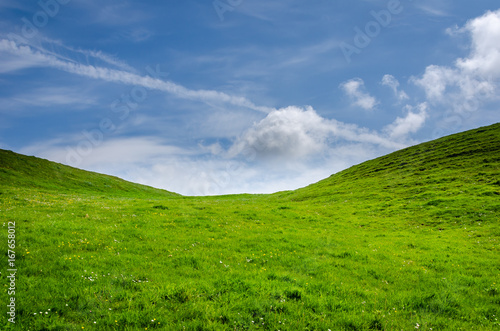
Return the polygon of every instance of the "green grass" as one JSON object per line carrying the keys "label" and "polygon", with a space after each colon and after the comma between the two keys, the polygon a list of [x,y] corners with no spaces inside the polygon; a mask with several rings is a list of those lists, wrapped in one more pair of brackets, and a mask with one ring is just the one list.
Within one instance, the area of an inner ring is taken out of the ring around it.
{"label": "green grass", "polygon": [[4,224],[1,245],[5,252],[1,270],[5,290],[0,292],[0,302],[7,303],[7,222],[16,222],[16,325],[8,323],[4,310],[0,328],[23,330],[220,330],[499,330],[500,292],[497,285],[500,280],[500,123],[412,147],[356,166],[302,189],[268,195],[240,195],[209,197],[186,197],[0,150],[0,215]]}

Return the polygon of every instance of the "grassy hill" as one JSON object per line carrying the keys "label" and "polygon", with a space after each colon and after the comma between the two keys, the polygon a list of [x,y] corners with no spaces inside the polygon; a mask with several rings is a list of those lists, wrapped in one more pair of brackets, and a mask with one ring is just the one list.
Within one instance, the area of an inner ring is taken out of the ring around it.
{"label": "grassy hill", "polygon": [[[440,191],[448,191],[453,187],[487,184],[484,188],[487,192],[476,192],[481,195],[491,195],[499,191],[500,179],[498,175],[500,159],[500,123],[491,126],[449,136],[398,151],[382,157],[362,163],[305,188],[290,192],[287,196],[294,200],[315,199],[313,200],[330,199],[332,192],[342,195],[349,190],[358,192],[373,193],[375,187],[381,192],[386,192],[394,197],[420,196],[423,191],[432,191],[436,189]],[[344,192],[338,192],[340,187]],[[367,194],[362,198],[368,198]]]}
{"label": "grassy hill", "polygon": [[[0,153],[0,214],[5,223],[3,248],[6,252],[9,222],[15,222],[16,324],[1,320],[2,329],[35,330],[257,330],[499,330],[500,298],[498,283],[500,272],[500,123],[405,149],[353,167],[303,189],[269,195],[239,195],[212,197],[184,197],[99,175],[4,151]],[[6,280],[5,290],[0,293],[0,302],[8,302],[10,296]],[[2,276],[8,275],[6,254],[1,268]]]}
{"label": "grassy hill", "polygon": [[291,192],[279,193],[275,195],[291,201],[307,201],[319,204],[324,203],[348,204],[350,208],[356,208],[354,215],[368,216],[374,213],[378,216],[394,216],[404,214],[406,220],[412,220],[418,223],[423,214],[427,217],[422,222],[428,225],[438,223],[446,223],[473,218],[475,214],[482,214],[487,217],[493,215],[497,216],[500,210],[500,123],[491,126],[449,136],[398,151],[382,157],[357,165],[310,186]]}
{"label": "grassy hill", "polygon": [[31,156],[27,156],[0,149],[0,186],[16,187],[24,189],[34,189],[44,191],[54,191],[59,193],[66,192],[90,193],[112,195],[139,196],[149,195],[158,196],[172,196],[177,194],[134,183],[125,181],[116,177],[85,171],[53,162]]}

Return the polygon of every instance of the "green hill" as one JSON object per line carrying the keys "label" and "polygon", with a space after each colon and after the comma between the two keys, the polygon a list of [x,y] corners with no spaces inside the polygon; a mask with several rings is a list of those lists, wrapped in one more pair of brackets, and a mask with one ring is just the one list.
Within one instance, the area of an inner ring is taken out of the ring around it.
{"label": "green hill", "polygon": [[[407,219],[413,220],[425,213],[427,218],[421,221],[428,224],[471,217],[475,214],[481,214],[485,217],[496,215],[500,212],[500,123],[494,125],[449,136],[398,151],[382,157],[359,164],[319,182],[295,191],[279,193],[275,195],[293,201],[307,201],[317,203],[348,203],[350,207],[356,207],[355,215],[367,215],[374,213],[379,216],[385,216],[405,214]],[[411,212],[419,211],[418,217],[414,217]]]}
{"label": "green hill", "polygon": [[[302,189],[266,195],[239,195],[208,197],[186,197],[10,152],[0,151],[0,216],[4,221],[4,259],[0,271],[5,280],[0,302],[8,303],[15,296],[15,325],[3,319],[0,328],[20,330],[258,330],[499,330],[500,294],[497,283],[500,278],[500,123],[411,147],[355,166]],[[9,290],[8,269],[17,268],[14,294]],[[15,241],[15,247],[8,251],[7,239]]]}
{"label": "green hill", "polygon": [[138,195],[169,196],[177,194],[134,183],[125,181],[116,177],[85,171],[53,162],[31,156],[27,156],[0,149],[0,187],[4,186],[11,187],[36,189],[46,191],[90,193],[112,195]]}
{"label": "green hill", "polygon": [[290,193],[286,196],[294,200],[315,199],[322,199],[331,200],[331,194],[343,195],[348,191],[356,191],[363,198],[369,198],[375,187],[379,190],[378,194],[382,195],[386,194],[395,197],[419,197],[424,192],[437,190],[442,191],[449,191],[456,187],[473,186],[480,185],[484,192],[476,189],[475,193],[481,196],[499,194],[500,178],[498,177],[500,162],[500,123],[487,127],[481,128],[449,136],[398,151],[352,167],[308,187]]}

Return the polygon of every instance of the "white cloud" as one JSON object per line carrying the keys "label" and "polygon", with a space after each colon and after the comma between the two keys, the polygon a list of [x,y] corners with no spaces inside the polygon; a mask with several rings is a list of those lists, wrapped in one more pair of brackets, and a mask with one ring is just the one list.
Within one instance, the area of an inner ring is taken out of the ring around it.
{"label": "white cloud", "polygon": [[493,12],[488,12],[482,16],[471,20],[461,29],[455,28],[454,33],[468,34],[471,38],[471,50],[468,57],[456,59],[454,66],[429,65],[421,77],[414,77],[410,79],[417,85],[424,89],[428,101],[433,104],[445,106],[456,114],[462,114],[477,110],[481,105],[496,97],[498,87],[497,82],[500,76],[500,23],[500,10]]}
{"label": "white cloud", "polygon": [[344,145],[348,143],[360,143],[378,146],[387,149],[395,149],[405,147],[401,143],[393,141],[382,135],[354,125],[326,119],[320,116],[310,106],[304,109],[293,106],[272,112],[240,136],[228,152],[229,157],[234,157],[239,154],[251,160],[272,160],[287,161],[305,160],[309,157],[319,157],[324,153],[328,153],[333,143]]}
{"label": "white cloud", "polygon": [[401,101],[405,100],[409,98],[405,91],[401,90],[399,90],[399,82],[394,76],[387,74],[383,76],[382,81],[381,80],[382,85],[390,87],[393,91],[398,100]]}
{"label": "white cloud", "polygon": [[279,171],[261,166],[250,165],[245,163],[221,159],[199,160],[174,158],[161,163],[146,166],[130,167],[131,171],[125,177],[136,182],[157,187],[162,187],[186,195],[213,195],[247,193],[271,193],[303,187],[327,177],[333,173],[341,170],[350,165],[343,160],[337,164],[331,162],[322,164],[316,167],[306,167],[299,165],[293,169],[283,169]]}
{"label": "white cloud", "polygon": [[153,32],[145,28],[140,27],[142,28],[138,28],[123,32],[123,36],[130,40],[134,42],[142,42],[147,40],[153,36],[154,34]]}
{"label": "white cloud", "polygon": [[391,124],[385,127],[384,130],[388,135],[392,139],[399,139],[403,138],[407,136],[411,133],[416,133],[424,124],[428,116],[427,111],[427,104],[423,103],[416,107],[417,112],[413,111],[413,107],[407,106],[406,109],[408,111],[407,116],[403,118],[399,117]]}
{"label": "white cloud", "polygon": [[434,65],[432,65],[427,67],[423,76],[417,79],[413,78],[414,83],[424,89],[427,97],[431,101],[438,101],[442,99],[445,92],[449,84],[453,83],[457,79],[455,70],[450,68]]}
{"label": "white cloud", "polygon": [[295,159],[318,153],[324,149],[324,145],[329,129],[325,121],[310,107],[305,110],[297,107],[289,107],[272,112],[265,118],[255,125],[242,135],[229,151],[230,156],[234,156],[245,151],[250,151],[258,158],[288,159],[290,158]]}
{"label": "white cloud", "polygon": [[489,11],[484,15],[468,22],[461,31],[469,34],[472,38],[471,53],[468,58],[457,60],[457,67],[470,74],[475,74],[484,77],[489,77],[496,78],[500,77],[500,10],[493,12]]}
{"label": "white cloud", "polygon": [[377,103],[376,99],[366,92],[364,90],[364,80],[357,78],[345,82],[340,85],[341,89],[353,100],[353,104],[362,108],[366,110],[371,110],[375,107]]}

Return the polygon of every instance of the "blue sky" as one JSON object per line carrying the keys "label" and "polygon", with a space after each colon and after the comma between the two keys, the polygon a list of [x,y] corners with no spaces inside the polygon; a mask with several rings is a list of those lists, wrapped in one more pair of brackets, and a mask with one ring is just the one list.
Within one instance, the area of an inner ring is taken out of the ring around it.
{"label": "blue sky", "polygon": [[306,186],[350,166],[413,144],[499,121],[500,35],[500,6],[497,1],[364,0],[356,1],[289,1],[233,0],[133,1],[55,0],[28,1],[0,0],[0,148],[45,158],[80,168],[109,174],[188,195],[205,195],[239,193],[267,193]]}

